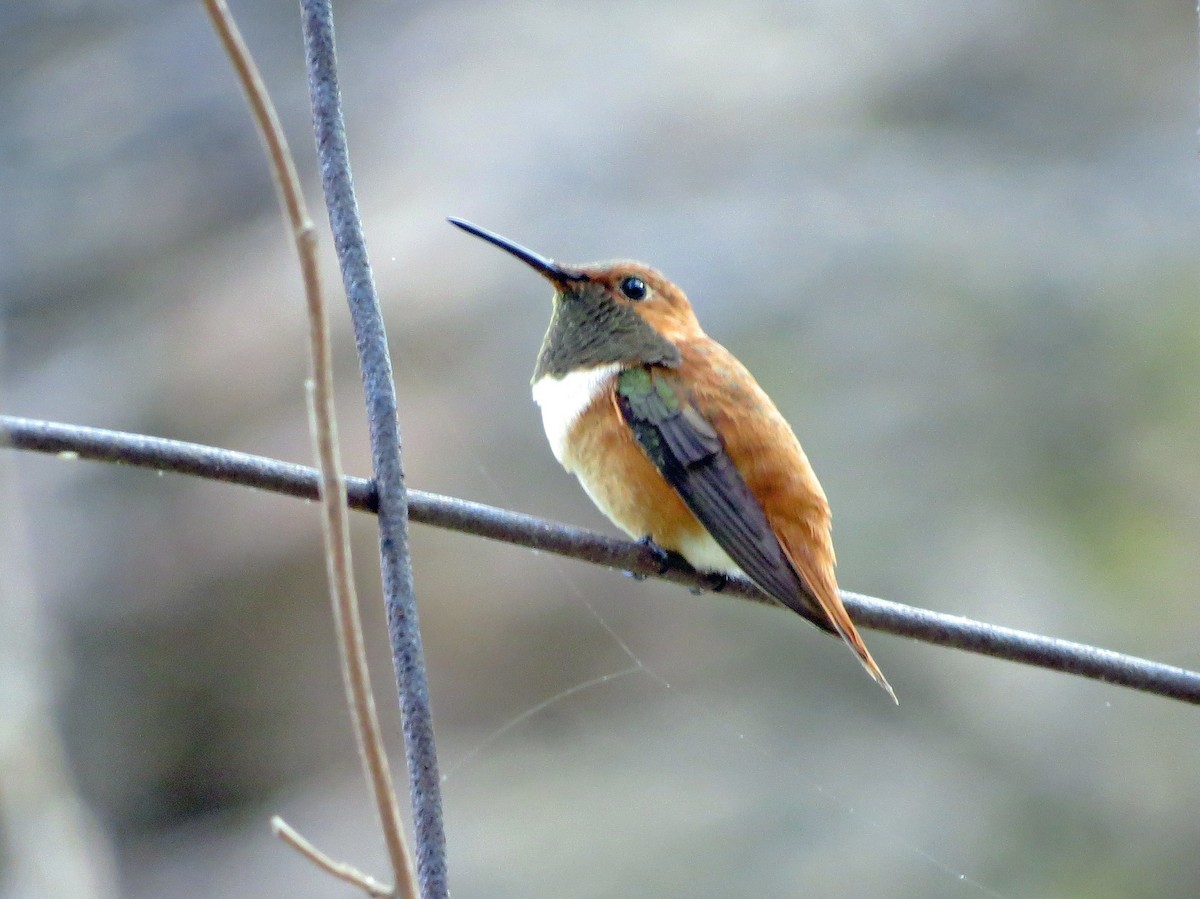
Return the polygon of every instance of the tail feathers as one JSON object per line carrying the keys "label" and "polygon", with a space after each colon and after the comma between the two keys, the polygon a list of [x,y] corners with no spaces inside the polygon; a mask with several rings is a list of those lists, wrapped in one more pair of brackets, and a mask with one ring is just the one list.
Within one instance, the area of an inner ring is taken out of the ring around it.
{"label": "tail feathers", "polygon": [[841,601],[839,596],[832,605],[821,600],[821,606],[833,623],[837,633],[857,657],[867,672],[890,697],[895,704],[899,704],[896,694],[870,653]]}
{"label": "tail feathers", "polygon": [[780,540],[786,554],[807,590],[804,598],[807,605],[817,605],[828,623],[830,630],[840,637],[855,655],[867,672],[898,706],[898,700],[894,691],[871,655],[841,600],[833,573],[832,558],[823,564],[809,554],[794,553],[786,540]]}

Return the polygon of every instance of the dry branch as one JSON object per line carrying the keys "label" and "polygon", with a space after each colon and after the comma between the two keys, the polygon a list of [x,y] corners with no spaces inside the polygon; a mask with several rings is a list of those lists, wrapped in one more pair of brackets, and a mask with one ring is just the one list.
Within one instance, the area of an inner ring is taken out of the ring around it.
{"label": "dry branch", "polygon": [[306,299],[313,376],[308,388],[310,426],[321,479],[320,492],[325,557],[344,686],[362,764],[371,789],[392,868],[394,886],[380,894],[377,882],[343,864],[332,862],[278,818],[274,828],[294,847],[335,875],[356,882],[371,895],[396,895],[416,899],[418,892],[391,777],[382,732],[374,704],[358,602],[353,579],[345,480],[337,444],[332,352],[327,313],[320,282],[315,230],[307,211],[293,159],[266,87],[232,16],[223,0],[202,0],[241,83],[265,148],[281,203],[296,245]]}

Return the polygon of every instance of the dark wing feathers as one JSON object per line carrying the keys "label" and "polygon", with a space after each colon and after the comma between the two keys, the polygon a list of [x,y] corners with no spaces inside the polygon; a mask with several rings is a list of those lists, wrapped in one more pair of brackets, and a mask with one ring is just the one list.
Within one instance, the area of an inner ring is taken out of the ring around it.
{"label": "dark wing feathers", "polygon": [[832,629],[783,551],[764,511],[725,450],[722,439],[707,420],[668,382],[668,376],[652,368],[644,367],[623,372],[618,381],[617,400],[623,416],[644,451],[714,539],[758,586],[825,630]]}

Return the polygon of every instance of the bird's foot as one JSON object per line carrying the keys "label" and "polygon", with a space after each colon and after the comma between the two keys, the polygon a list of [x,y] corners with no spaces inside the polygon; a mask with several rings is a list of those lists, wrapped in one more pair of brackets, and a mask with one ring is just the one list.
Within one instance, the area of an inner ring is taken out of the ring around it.
{"label": "bird's foot", "polygon": [[694,595],[702,595],[707,592],[712,593],[720,593],[726,589],[730,582],[729,576],[723,572],[715,571],[699,572],[703,583],[690,587],[689,591]]}
{"label": "bird's foot", "polygon": [[[651,562],[657,566],[657,575],[663,575],[675,566],[675,555],[657,544],[649,534],[636,541],[646,552]],[[644,580],[649,576],[639,572],[627,572],[628,575],[636,580]]]}

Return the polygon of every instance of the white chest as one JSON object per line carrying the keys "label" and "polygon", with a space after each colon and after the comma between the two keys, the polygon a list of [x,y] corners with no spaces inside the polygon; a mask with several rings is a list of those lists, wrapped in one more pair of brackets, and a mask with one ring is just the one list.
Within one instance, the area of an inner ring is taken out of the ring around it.
{"label": "white chest", "polygon": [[556,459],[567,469],[571,469],[567,462],[567,440],[572,425],[600,393],[608,388],[620,369],[620,364],[613,363],[560,376],[545,375],[532,385],[533,398],[540,408],[546,435]]}

